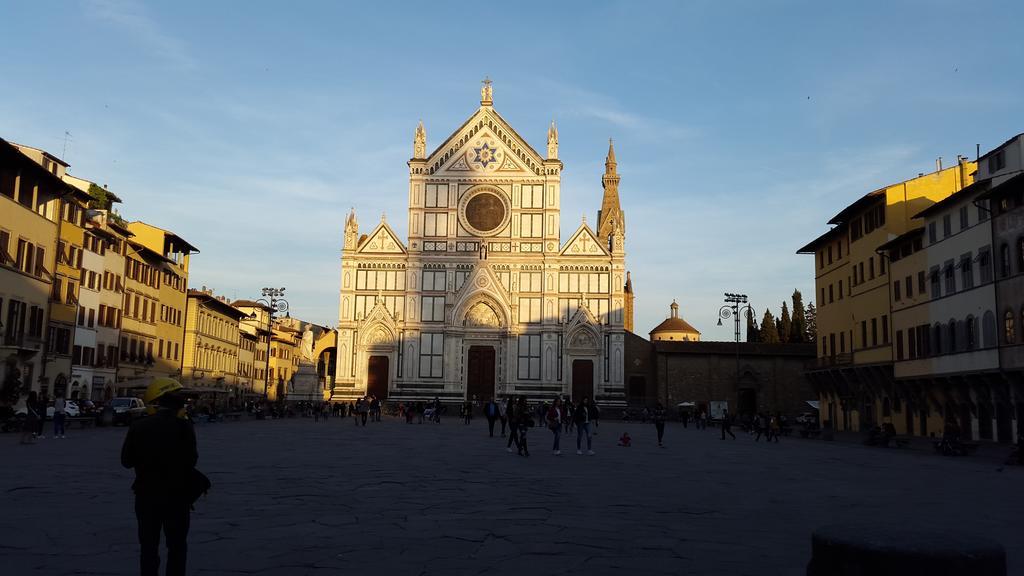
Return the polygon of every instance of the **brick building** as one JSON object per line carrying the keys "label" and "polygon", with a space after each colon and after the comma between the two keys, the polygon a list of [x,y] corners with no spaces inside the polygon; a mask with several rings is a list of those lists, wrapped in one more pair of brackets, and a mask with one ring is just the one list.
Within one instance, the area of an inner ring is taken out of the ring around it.
{"label": "brick building", "polygon": [[[726,401],[731,412],[742,415],[765,411],[794,415],[809,409],[805,401],[817,398],[804,374],[807,363],[814,359],[814,344],[788,344],[740,343],[738,357],[736,342],[650,341],[628,332],[626,341],[626,361],[627,400],[631,406],[649,405],[659,401],[671,410],[682,402],[693,402],[695,411],[706,410],[710,401]],[[740,377],[737,383],[737,357]]]}

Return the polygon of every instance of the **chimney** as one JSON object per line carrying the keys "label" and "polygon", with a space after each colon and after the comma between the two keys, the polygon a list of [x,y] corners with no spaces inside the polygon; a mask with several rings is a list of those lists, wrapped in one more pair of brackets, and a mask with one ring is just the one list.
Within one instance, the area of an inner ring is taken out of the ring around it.
{"label": "chimney", "polygon": [[938,157],[936,160],[936,170],[937,172],[942,170],[942,157]]}

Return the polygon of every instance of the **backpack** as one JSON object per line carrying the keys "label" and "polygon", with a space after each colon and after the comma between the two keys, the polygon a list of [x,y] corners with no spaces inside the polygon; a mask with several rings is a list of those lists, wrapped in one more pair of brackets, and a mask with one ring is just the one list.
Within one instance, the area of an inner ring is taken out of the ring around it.
{"label": "backpack", "polygon": [[552,429],[558,428],[560,423],[558,409],[553,406],[548,410],[547,419],[548,427]]}

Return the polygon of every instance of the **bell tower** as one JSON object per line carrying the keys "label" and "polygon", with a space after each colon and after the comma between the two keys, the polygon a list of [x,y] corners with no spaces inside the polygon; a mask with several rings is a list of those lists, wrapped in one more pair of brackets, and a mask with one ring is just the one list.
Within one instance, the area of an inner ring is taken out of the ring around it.
{"label": "bell tower", "polygon": [[613,252],[621,252],[624,248],[625,225],[624,216],[620,206],[618,188],[620,177],[617,172],[617,165],[613,142],[609,138],[609,148],[605,164],[605,172],[602,178],[603,196],[601,208],[598,215],[597,235],[602,242],[606,242]]}

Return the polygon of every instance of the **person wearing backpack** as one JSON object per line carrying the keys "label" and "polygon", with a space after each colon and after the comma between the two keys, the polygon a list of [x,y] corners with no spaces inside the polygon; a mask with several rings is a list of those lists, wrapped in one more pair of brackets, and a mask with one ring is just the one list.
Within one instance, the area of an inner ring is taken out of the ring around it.
{"label": "person wearing backpack", "polygon": [[573,413],[574,420],[577,431],[577,455],[582,455],[582,440],[585,434],[586,439],[588,455],[594,455],[592,448],[592,437],[590,431],[591,411],[589,398],[584,398],[578,405]]}
{"label": "person wearing backpack", "polygon": [[525,396],[520,396],[515,410],[515,414],[517,425],[517,446],[519,455],[529,457],[527,438],[528,429],[532,425],[530,413]]}
{"label": "person wearing backpack", "polygon": [[552,432],[554,437],[552,449],[555,456],[561,455],[560,446],[560,438],[562,431],[562,408],[561,399],[556,397],[553,403],[547,413],[547,423],[549,428]]}

